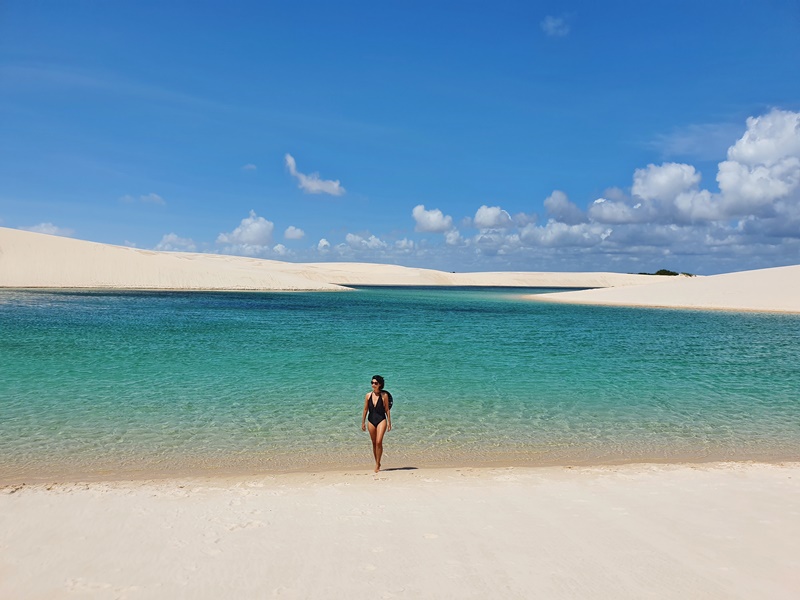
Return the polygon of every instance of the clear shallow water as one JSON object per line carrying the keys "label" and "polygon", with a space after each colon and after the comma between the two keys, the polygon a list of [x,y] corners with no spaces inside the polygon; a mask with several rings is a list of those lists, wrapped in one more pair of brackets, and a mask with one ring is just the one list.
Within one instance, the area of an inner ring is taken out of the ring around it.
{"label": "clear shallow water", "polygon": [[258,472],[279,470],[370,467],[369,437],[360,430],[361,411],[372,374],[383,374],[394,396],[393,431],[387,435],[384,467],[495,464],[567,464],[639,461],[800,459],[800,320],[799,316],[570,306],[519,300],[520,290],[366,288],[350,293],[210,293],[0,292],[0,482],[66,477],[101,478]]}

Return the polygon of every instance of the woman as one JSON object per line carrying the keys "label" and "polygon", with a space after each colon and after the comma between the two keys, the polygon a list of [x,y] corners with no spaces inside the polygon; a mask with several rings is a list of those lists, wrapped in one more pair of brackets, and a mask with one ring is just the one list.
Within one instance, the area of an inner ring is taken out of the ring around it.
{"label": "woman", "polygon": [[362,431],[366,430],[365,423],[368,413],[369,431],[373,448],[373,452],[376,463],[375,473],[379,472],[381,465],[381,460],[383,449],[383,438],[386,432],[391,430],[391,418],[388,398],[388,394],[383,391],[384,379],[381,375],[374,375],[371,381],[372,391],[366,394],[362,418]]}

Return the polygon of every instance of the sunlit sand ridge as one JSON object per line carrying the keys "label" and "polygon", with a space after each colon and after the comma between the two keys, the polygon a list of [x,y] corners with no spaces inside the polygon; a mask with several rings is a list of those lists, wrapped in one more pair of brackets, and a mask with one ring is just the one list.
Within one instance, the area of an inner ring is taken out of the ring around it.
{"label": "sunlit sand ridge", "polygon": [[800,313],[800,265],[796,265],[702,277],[684,277],[670,278],[658,285],[637,285],[611,289],[597,289],[531,296],[536,300],[585,304],[677,308],[688,308]]}
{"label": "sunlit sand ridge", "polygon": [[0,227],[0,287],[43,288],[206,290],[340,290],[347,285],[399,285],[573,287],[599,287],[639,284],[664,279],[650,276],[612,273],[538,273],[534,272],[454,273],[392,265],[353,263],[293,263],[236,256],[194,253],[158,252],[90,242]]}

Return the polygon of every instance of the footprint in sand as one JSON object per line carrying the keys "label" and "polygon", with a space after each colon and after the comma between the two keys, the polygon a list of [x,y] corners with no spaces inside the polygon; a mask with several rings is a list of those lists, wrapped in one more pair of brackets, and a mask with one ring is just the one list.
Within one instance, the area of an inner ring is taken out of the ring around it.
{"label": "footprint in sand", "polygon": [[230,524],[225,527],[230,532],[247,529],[253,529],[263,527],[266,525],[261,521],[256,520],[251,522]]}

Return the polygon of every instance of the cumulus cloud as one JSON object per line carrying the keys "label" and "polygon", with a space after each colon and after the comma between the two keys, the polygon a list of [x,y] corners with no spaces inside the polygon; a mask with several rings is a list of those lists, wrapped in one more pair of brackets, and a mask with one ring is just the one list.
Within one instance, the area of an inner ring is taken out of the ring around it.
{"label": "cumulus cloud", "polygon": [[584,223],[572,225],[556,221],[550,221],[544,226],[526,226],[520,233],[520,239],[525,243],[532,246],[571,247],[572,246],[588,247],[595,246],[611,235],[612,229],[597,223]]}
{"label": "cumulus cloud", "polygon": [[121,202],[130,204],[138,202],[151,204],[164,205],[166,204],[165,200],[159,195],[154,193],[150,193],[136,197],[129,195],[122,196],[120,199]]}
{"label": "cumulus cloud", "polygon": [[197,248],[193,240],[189,238],[183,238],[174,233],[170,233],[164,235],[158,244],[152,249],[159,251],[195,252]]}
{"label": "cumulus cloud", "polygon": [[665,163],[659,166],[650,164],[644,169],[635,169],[631,191],[633,195],[645,200],[665,202],[670,202],[679,194],[694,188],[699,184],[701,177],[692,166],[686,164],[670,163]]}
{"label": "cumulus cloud", "polygon": [[406,238],[401,239],[403,240],[398,240],[394,243],[395,248],[401,251],[413,251],[415,247],[415,242]]}
{"label": "cumulus cloud", "polygon": [[419,232],[424,232],[443,233],[453,228],[453,222],[452,217],[446,216],[438,209],[426,210],[424,205],[421,204],[414,207],[412,211],[412,216],[415,221],[415,230]]}
{"label": "cumulus cloud", "polygon": [[284,233],[284,238],[287,239],[297,240],[301,239],[305,236],[305,232],[301,229],[294,226],[289,226]]}
{"label": "cumulus cloud", "polygon": [[492,207],[482,205],[476,212],[473,222],[476,228],[481,229],[506,229],[513,226],[513,222],[508,212],[502,209],[498,206]]}
{"label": "cumulus cloud", "polygon": [[260,256],[269,254],[274,225],[271,221],[257,215],[252,209],[248,217],[244,218],[233,231],[226,233],[220,233],[217,238],[217,244],[225,245],[223,251],[230,253],[248,256]]}
{"label": "cumulus cloud", "polygon": [[770,113],[757,117],[749,117],[746,122],[748,131],[728,150],[727,159],[733,161],[751,166],[763,165],[770,166],[781,163],[788,157],[800,157],[800,113],[774,109]]}
{"label": "cumulus cloud", "polygon": [[764,116],[747,118],[747,131],[728,151],[727,160],[720,163],[717,179],[723,199],[723,209],[728,216],[773,216],[779,202],[791,201],[797,207],[800,188],[800,113],[778,110],[774,110]]}
{"label": "cumulus cloud", "polygon": [[453,229],[445,233],[445,243],[449,246],[457,246],[463,244],[463,239],[459,231],[455,229]]}
{"label": "cumulus cloud", "polygon": [[[565,193],[559,190],[554,190],[549,197],[545,199],[544,206],[548,214],[553,220],[570,225],[573,225],[584,222],[586,218],[585,214],[575,204],[570,201]],[[524,222],[523,226],[529,224]]]}
{"label": "cumulus cloud", "polygon": [[564,37],[570,32],[570,28],[565,17],[546,16],[541,22],[540,25],[543,32],[550,37]]}
{"label": "cumulus cloud", "polygon": [[330,251],[331,245],[330,243],[327,239],[323,238],[318,242],[317,246],[317,250],[321,253],[326,253]]}
{"label": "cumulus cloud", "polygon": [[67,228],[59,227],[50,222],[44,222],[36,225],[24,227],[19,227],[19,229],[33,232],[66,237],[70,237],[74,235],[74,230]]}
{"label": "cumulus cloud", "polygon": [[636,223],[647,221],[649,215],[641,203],[631,204],[623,200],[614,201],[604,198],[598,198],[589,206],[588,215],[591,221],[606,224],[613,224]]}
{"label": "cumulus cloud", "polygon": [[339,180],[321,180],[318,173],[313,173],[309,175],[304,174],[298,171],[296,167],[296,161],[288,152],[285,156],[285,163],[290,173],[298,182],[298,186],[307,193],[318,194],[322,193],[337,196],[343,195],[346,190],[341,184]]}
{"label": "cumulus cloud", "polygon": [[368,249],[373,250],[386,248],[388,244],[372,234],[366,238],[356,234],[348,233],[345,238],[347,245],[354,249]]}

